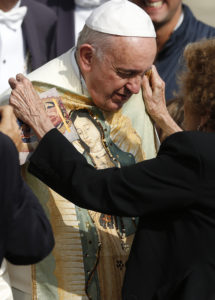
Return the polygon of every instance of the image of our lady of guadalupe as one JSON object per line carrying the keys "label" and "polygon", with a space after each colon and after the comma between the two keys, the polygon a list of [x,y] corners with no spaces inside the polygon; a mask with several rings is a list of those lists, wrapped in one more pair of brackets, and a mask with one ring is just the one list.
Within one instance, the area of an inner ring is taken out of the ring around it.
{"label": "image of our lady of guadalupe", "polygon": [[[106,300],[113,299],[121,299],[121,291],[125,268],[125,264],[127,260],[135,231],[137,219],[133,218],[120,217],[112,216],[84,209],[78,208],[77,213],[80,223],[81,237],[83,252],[88,254],[84,256],[84,267],[88,272],[86,275],[88,293],[94,299]],[[75,110],[70,113],[71,120],[77,133],[78,139],[72,142],[78,151],[82,153],[87,160],[89,164],[93,165],[96,169],[102,169],[112,167],[118,167],[130,165],[136,163],[133,154],[122,151],[110,138],[110,127],[99,110],[95,106],[92,110],[83,109]]]}

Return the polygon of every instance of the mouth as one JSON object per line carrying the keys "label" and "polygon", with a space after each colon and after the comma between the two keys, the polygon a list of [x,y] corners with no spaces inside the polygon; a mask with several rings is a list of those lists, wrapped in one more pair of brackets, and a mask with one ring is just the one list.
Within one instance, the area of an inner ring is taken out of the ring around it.
{"label": "mouth", "polygon": [[123,94],[115,92],[114,95],[113,100],[114,98],[114,102],[120,104],[125,102],[131,97],[131,93],[127,94]]}
{"label": "mouth", "polygon": [[156,8],[161,8],[163,4],[163,1],[159,1],[151,2],[146,0],[145,3],[147,7]]}

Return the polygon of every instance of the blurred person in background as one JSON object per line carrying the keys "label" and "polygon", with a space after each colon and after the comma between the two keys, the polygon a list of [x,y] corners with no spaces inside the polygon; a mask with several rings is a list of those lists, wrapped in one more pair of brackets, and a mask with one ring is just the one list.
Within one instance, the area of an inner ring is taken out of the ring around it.
{"label": "blurred person in background", "polygon": [[26,74],[36,69],[56,56],[56,21],[57,19],[54,12],[49,8],[32,0],[0,0],[0,94],[9,88],[8,82],[8,78],[20,72]]}
{"label": "blurred person in background", "polygon": [[175,97],[175,92],[177,92],[179,88],[177,78],[177,74],[183,67],[183,61],[182,57],[185,46],[189,43],[197,41],[205,38],[209,38],[215,36],[215,28],[204,23],[196,19],[187,5],[183,4],[181,0],[131,0],[131,2],[135,3],[145,10],[151,18],[155,27],[157,38],[158,53],[155,61],[155,65],[159,74],[166,84],[166,101],[170,100]]}
{"label": "blurred person in background", "polygon": [[58,22],[57,23],[56,39],[57,47],[57,56],[59,56],[73,47],[74,47],[77,42],[78,36],[84,25],[85,21],[95,8],[106,2],[108,0],[48,0],[35,0],[36,2],[40,2],[51,8],[56,14]]}

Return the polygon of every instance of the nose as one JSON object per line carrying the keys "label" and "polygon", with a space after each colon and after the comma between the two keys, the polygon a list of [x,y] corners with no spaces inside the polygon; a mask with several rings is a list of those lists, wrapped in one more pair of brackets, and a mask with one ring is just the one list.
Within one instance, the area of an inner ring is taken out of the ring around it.
{"label": "nose", "polygon": [[135,76],[137,77],[129,78],[127,84],[126,83],[126,87],[132,94],[136,94],[140,92],[139,91],[141,86],[141,76]]}
{"label": "nose", "polygon": [[82,134],[83,139],[85,140],[89,137],[88,136],[87,132],[83,131]]}

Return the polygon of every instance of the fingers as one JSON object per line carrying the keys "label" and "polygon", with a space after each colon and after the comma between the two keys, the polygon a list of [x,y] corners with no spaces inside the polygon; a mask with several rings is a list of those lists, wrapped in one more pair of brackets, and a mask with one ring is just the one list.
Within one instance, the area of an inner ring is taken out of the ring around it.
{"label": "fingers", "polygon": [[155,66],[153,65],[152,67],[151,82],[153,90],[158,89],[165,89],[165,84],[164,82],[159,75]]}
{"label": "fingers", "polygon": [[28,80],[27,77],[24,76],[24,75],[20,73],[16,75],[16,80],[18,81],[22,81],[26,79],[27,80]]}
{"label": "fingers", "polygon": [[11,106],[7,105],[8,106],[1,106],[0,109],[1,120],[0,125],[0,131],[9,136],[13,141],[17,148],[18,149],[21,143],[21,138],[20,134],[19,129],[16,118],[13,112],[13,108]]}
{"label": "fingers", "polygon": [[16,88],[16,83],[17,83],[15,78],[9,78],[8,82],[11,88],[12,89]]}
{"label": "fingers", "polygon": [[3,128],[10,130],[12,128],[14,128],[14,130],[18,129],[17,120],[12,107],[13,106],[7,105],[5,106],[0,107],[1,121],[0,125],[2,129]]}
{"label": "fingers", "polygon": [[144,99],[147,100],[152,97],[152,89],[150,85],[150,83],[148,77],[144,75],[142,82],[142,88],[143,88],[142,90]]}
{"label": "fingers", "polygon": [[158,73],[157,69],[155,65],[152,65],[152,69],[151,67],[152,73],[153,75],[159,77],[160,78],[159,74]]}
{"label": "fingers", "polygon": [[11,118],[15,118],[13,111],[13,109],[10,105],[6,105],[4,106],[0,106],[1,122],[1,124],[7,123],[8,120],[11,120]]}
{"label": "fingers", "polygon": [[16,78],[9,78],[8,82],[11,88],[14,89],[21,83],[26,84],[27,84],[31,81],[28,78],[23,75],[23,74],[20,73],[16,75]]}

